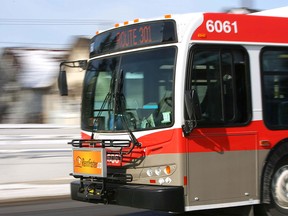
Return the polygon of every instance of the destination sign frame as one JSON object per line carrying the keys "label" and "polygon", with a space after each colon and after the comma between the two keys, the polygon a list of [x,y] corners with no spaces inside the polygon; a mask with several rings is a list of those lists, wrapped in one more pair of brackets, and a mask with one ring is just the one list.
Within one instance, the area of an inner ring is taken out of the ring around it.
{"label": "destination sign frame", "polygon": [[131,25],[121,27],[101,33],[93,37],[90,47],[90,57],[92,57],[104,54],[128,49],[137,48],[148,46],[177,42],[176,26],[174,20],[161,20],[159,21],[147,22],[139,23]]}

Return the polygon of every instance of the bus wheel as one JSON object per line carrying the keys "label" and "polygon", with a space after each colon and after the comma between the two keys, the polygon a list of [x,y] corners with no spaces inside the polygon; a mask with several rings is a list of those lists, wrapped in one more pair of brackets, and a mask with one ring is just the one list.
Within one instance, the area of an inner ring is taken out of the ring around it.
{"label": "bus wheel", "polygon": [[[271,200],[270,204],[262,204],[262,208],[268,216],[287,216],[288,214],[288,156],[286,156],[278,162],[274,170],[271,181],[269,189],[270,189],[270,196]],[[265,214],[260,214],[263,215]]]}

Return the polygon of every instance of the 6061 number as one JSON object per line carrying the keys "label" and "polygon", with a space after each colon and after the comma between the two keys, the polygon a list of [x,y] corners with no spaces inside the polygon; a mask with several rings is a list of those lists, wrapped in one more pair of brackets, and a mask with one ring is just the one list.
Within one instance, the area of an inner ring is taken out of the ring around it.
{"label": "6061 number", "polygon": [[227,20],[226,21],[216,20],[208,20],[206,23],[206,28],[208,32],[213,33],[211,32],[222,33],[238,33],[237,21],[231,22]]}

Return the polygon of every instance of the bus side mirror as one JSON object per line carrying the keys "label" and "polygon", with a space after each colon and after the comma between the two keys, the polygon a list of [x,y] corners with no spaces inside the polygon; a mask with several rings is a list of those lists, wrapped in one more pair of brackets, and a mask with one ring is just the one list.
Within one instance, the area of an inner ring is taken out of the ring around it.
{"label": "bus side mirror", "polygon": [[80,68],[84,70],[88,69],[87,68],[88,62],[87,60],[77,60],[75,61],[65,61],[61,62],[60,66],[60,70],[58,78],[58,84],[59,92],[61,96],[68,96],[68,87],[67,82],[66,71],[61,68],[67,67],[72,68]]}
{"label": "bus side mirror", "polygon": [[58,86],[59,92],[61,96],[68,96],[68,89],[67,82],[66,71],[62,71],[62,69],[59,73],[58,80]]}
{"label": "bus side mirror", "polygon": [[200,102],[199,100],[197,91],[195,89],[189,90],[185,91],[184,100],[186,111],[188,119],[185,119],[185,124],[181,126],[185,136],[188,136],[197,125],[197,120],[199,120],[202,118],[202,114],[201,109]]}

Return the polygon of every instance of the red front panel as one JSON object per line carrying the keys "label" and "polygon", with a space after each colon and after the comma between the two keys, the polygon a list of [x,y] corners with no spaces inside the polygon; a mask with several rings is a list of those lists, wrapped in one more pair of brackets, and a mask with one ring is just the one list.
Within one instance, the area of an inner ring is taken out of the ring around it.
{"label": "red front panel", "polygon": [[228,41],[243,42],[270,43],[287,43],[288,25],[288,18],[246,15],[224,14],[205,13],[204,16],[204,20],[191,37],[191,40],[219,41],[223,41],[230,42]]}

